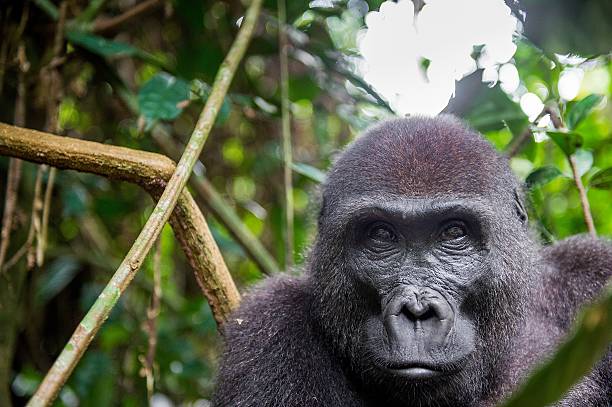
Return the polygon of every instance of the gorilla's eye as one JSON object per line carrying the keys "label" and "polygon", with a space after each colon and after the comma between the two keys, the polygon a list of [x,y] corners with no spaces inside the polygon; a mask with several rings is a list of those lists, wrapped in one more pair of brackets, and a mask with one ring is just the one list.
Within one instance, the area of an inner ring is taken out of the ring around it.
{"label": "gorilla's eye", "polygon": [[441,236],[442,241],[451,241],[459,239],[466,236],[467,232],[465,226],[460,223],[451,223],[442,231]]}
{"label": "gorilla's eye", "polygon": [[371,239],[384,242],[395,241],[397,240],[397,237],[391,226],[385,223],[377,222],[370,227],[368,231],[368,237]]}

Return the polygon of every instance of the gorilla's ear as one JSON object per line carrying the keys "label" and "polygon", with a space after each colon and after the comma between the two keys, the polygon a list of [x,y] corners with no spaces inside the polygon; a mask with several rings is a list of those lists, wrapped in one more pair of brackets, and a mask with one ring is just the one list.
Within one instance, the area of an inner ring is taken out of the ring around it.
{"label": "gorilla's ear", "polygon": [[527,212],[524,205],[521,194],[516,188],[514,191],[514,202],[516,213],[522,223],[526,223],[528,219]]}
{"label": "gorilla's ear", "polygon": [[325,215],[326,205],[326,201],[325,197],[323,193],[321,193],[319,203],[320,201],[318,220],[318,225],[320,226],[323,219]]}

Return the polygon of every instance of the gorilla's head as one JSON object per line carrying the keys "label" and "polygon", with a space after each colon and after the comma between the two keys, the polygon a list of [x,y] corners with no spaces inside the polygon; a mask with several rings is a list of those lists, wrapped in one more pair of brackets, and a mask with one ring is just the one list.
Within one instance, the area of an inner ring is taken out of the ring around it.
{"label": "gorilla's head", "polygon": [[416,399],[423,405],[444,402],[459,406],[481,396],[496,380],[502,355],[523,319],[522,314],[529,303],[530,272],[535,256],[534,243],[530,238],[520,187],[507,162],[479,135],[451,116],[432,118],[411,118],[388,121],[371,129],[357,139],[340,157],[330,172],[323,193],[323,202],[319,220],[319,233],[311,258],[311,277],[314,287],[313,311],[317,322],[331,348],[343,361],[346,372],[362,388],[379,399],[394,395],[394,401],[406,403]]}

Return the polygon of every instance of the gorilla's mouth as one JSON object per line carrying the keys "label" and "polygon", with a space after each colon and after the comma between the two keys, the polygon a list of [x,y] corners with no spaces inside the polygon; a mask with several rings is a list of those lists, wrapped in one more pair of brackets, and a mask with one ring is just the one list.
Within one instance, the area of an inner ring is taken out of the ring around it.
{"label": "gorilla's mouth", "polygon": [[414,363],[408,364],[396,364],[386,367],[386,370],[393,375],[412,380],[425,380],[454,374],[459,370],[454,366],[436,366],[428,364]]}

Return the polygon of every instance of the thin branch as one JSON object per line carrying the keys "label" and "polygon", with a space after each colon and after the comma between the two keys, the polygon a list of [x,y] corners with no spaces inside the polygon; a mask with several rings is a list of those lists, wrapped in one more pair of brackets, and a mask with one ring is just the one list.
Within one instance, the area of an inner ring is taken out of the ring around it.
{"label": "thin branch", "polygon": [[[0,275],[3,271],[3,267],[9,245],[15,210],[17,206],[18,190],[21,177],[21,173],[22,161],[12,157],[9,161],[9,168],[7,176],[7,183],[4,210],[2,221],[2,228],[0,232]],[[18,75],[17,93],[14,116],[14,123],[18,126],[24,126],[26,114],[26,95],[27,91],[26,80],[26,75],[29,70],[30,65],[27,59],[25,50],[25,46],[22,41],[18,47],[17,58],[19,70]]]}
{"label": "thin branch", "polygon": [[291,118],[289,108],[289,83],[288,60],[288,42],[286,28],[286,4],[285,0],[277,0],[278,14],[278,30],[280,73],[281,105],[282,127],[283,160],[284,166],[284,181],[285,203],[286,229],[286,243],[285,266],[287,270],[293,265],[294,246],[294,211],[292,176],[292,149],[291,126]]}
{"label": "thin branch", "polygon": [[589,203],[586,191],[580,175],[578,171],[577,166],[575,155],[570,155],[568,159],[572,172],[575,183],[578,190],[584,219],[587,226],[587,230],[592,237],[596,237],[597,235],[593,219],[590,208],[590,203]]}
{"label": "thin branch", "polygon": [[[574,153],[567,156],[568,161],[571,168],[574,181],[578,191],[584,218],[589,234],[593,237],[597,237],[597,233],[594,224],[593,218],[591,212],[590,205],[586,191],[577,167],[577,164]],[[565,128],[560,115],[553,109],[547,106],[546,113],[550,115],[551,121],[556,129],[564,130]]]}
{"label": "thin branch", "polygon": [[42,267],[44,260],[44,254],[46,249],[48,234],[48,227],[50,212],[52,194],[57,170],[56,168],[52,167],[49,172],[44,196],[42,212],[42,221],[40,237],[37,243],[37,251],[36,262],[38,267]]}
{"label": "thin branch", "polygon": [[100,33],[113,30],[135,18],[140,16],[145,13],[150,11],[163,4],[163,0],[146,0],[138,4],[121,14],[110,18],[99,18],[95,20],[93,27],[93,32]]}
{"label": "thin branch", "polygon": [[141,373],[146,379],[147,395],[150,403],[154,391],[155,373],[155,356],[157,344],[157,320],[160,310],[161,297],[162,293],[161,280],[161,235],[156,244],[152,267],[153,275],[153,287],[150,304],[147,310],[147,319],[143,328],[148,338],[147,344],[148,346],[146,355],[140,355],[139,359],[143,365]]}
{"label": "thin branch", "polygon": [[29,233],[27,242],[26,243],[27,251],[26,262],[28,270],[32,270],[37,263],[37,251],[34,245],[34,238],[40,242],[41,236],[41,223],[42,221],[41,216],[43,207],[42,186],[42,181],[45,173],[48,169],[48,165],[42,165],[37,168],[37,172],[32,205],[30,232],[33,233],[32,239],[30,233]]}
{"label": "thin branch", "polygon": [[544,116],[550,112],[546,106],[538,115],[535,119],[528,124],[524,131],[510,141],[505,148],[505,153],[507,157],[511,158],[517,155],[524,147],[526,143],[530,138],[533,134],[531,128],[532,125],[536,123]]}
{"label": "thin branch", "polygon": [[27,237],[25,242],[7,262],[4,266],[3,271],[6,271],[16,264],[23,256],[27,254],[27,268],[29,269],[33,268],[35,261],[35,256],[31,250],[39,225],[38,217],[39,215],[39,210],[42,206],[39,199],[42,188],[42,178],[43,172],[38,168],[35,181],[34,190],[34,198],[32,204],[30,219],[30,224]]}
{"label": "thin branch", "polygon": [[[30,401],[28,406],[46,406],[52,402],[78,362],[91,341],[138,270],[151,247],[160,234],[164,224],[168,221],[211,130],[235,72],[246,50],[256,23],[262,0],[253,0],[248,9],[237,37],[218,71],[209,96],[185,150],[157,204],[141,232],[121,264],[92,307],[77,328]],[[217,287],[205,287],[213,290]]]}
{"label": "thin branch", "polygon": [[[56,26],[55,34],[53,44],[53,52],[51,60],[48,65],[41,70],[48,71],[50,82],[49,90],[47,96],[47,121],[46,130],[51,133],[59,133],[59,107],[63,93],[63,82],[61,74],[59,70],[61,63],[63,51],[65,46],[64,39],[64,30],[66,22],[67,6],[67,1],[63,1],[60,5],[58,22]],[[42,267],[44,260],[44,255],[47,243],[48,226],[51,198],[57,170],[53,168],[48,169],[46,165],[42,165],[38,171],[48,172],[47,183],[44,196],[39,230],[37,231],[36,240],[37,241],[35,258],[37,267]]]}
{"label": "thin branch", "polygon": [[524,147],[527,141],[532,137],[532,133],[531,129],[528,125],[527,128],[515,138],[511,140],[505,148],[506,154],[509,158],[515,157]]}
{"label": "thin branch", "polygon": [[[279,267],[274,259],[257,238],[250,231],[243,223],[238,216],[231,208],[229,204],[205,177],[197,174],[192,174],[190,181],[191,186],[208,210],[210,210],[217,220],[226,227],[228,231],[238,244],[240,244],[247,254],[257,265],[263,273],[269,275],[279,272]],[[180,156],[179,149],[162,126],[158,125],[152,130],[152,136],[161,148],[163,152],[172,158]]]}

